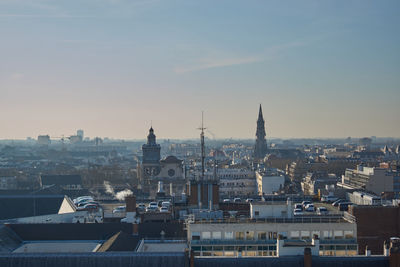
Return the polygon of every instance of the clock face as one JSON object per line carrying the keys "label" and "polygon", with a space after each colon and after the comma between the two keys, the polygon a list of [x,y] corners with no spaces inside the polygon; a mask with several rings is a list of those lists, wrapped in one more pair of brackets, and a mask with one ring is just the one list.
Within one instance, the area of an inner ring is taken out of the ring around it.
{"label": "clock face", "polygon": [[171,177],[175,175],[175,170],[171,169],[168,170],[168,175]]}
{"label": "clock face", "polygon": [[145,173],[150,176],[155,176],[159,174],[161,170],[161,168],[159,167],[148,167],[146,168],[145,169]]}

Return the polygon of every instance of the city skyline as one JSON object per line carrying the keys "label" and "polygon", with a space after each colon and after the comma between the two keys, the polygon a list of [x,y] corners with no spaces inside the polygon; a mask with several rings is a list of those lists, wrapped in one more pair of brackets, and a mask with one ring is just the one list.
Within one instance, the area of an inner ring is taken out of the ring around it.
{"label": "city skyline", "polygon": [[262,103],[267,137],[292,138],[337,138],[373,136],[400,138],[400,105],[400,52],[400,36],[396,34],[400,19],[397,15],[400,8],[400,2],[348,1],[344,3],[335,1],[275,2],[258,1],[247,3],[236,1],[201,2],[179,1],[125,1],[121,0],[79,1],[7,1],[0,2],[0,56],[3,60],[0,64],[0,139],[23,139],[44,134],[52,136],[70,135],[83,128],[86,136],[97,136],[124,139],[144,139],[152,122],[158,139],[177,139],[198,138],[202,109],[205,113],[205,124],[210,132],[205,133],[210,137],[255,139],[258,105]]}

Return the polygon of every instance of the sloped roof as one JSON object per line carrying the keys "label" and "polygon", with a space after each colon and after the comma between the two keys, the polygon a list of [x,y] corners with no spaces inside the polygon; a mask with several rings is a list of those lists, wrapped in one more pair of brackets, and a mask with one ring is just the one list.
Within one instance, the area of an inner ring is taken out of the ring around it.
{"label": "sloped roof", "polygon": [[62,223],[60,224],[11,224],[9,225],[12,230],[25,241],[34,240],[106,240],[108,239],[120,231],[130,234],[132,233],[132,225],[125,223]]}
{"label": "sloped roof", "polygon": [[73,185],[82,184],[82,179],[80,175],[41,175],[40,178],[42,187],[44,185]]}
{"label": "sloped roof", "polygon": [[22,241],[20,237],[11,229],[8,227],[4,225],[0,225],[0,241],[1,239],[0,246],[0,253],[4,253],[11,252],[21,245]]}
{"label": "sloped roof", "polygon": [[122,251],[135,251],[137,245],[140,239],[138,236],[133,236],[132,234],[128,234],[122,231],[120,231],[114,235],[105,242],[97,251],[98,252]]}
{"label": "sloped roof", "polygon": [[183,161],[174,156],[169,156],[164,159],[160,161],[163,163],[180,163]]}
{"label": "sloped roof", "polygon": [[19,218],[35,216],[53,214],[57,214],[64,198],[64,195],[0,195],[0,220]]}

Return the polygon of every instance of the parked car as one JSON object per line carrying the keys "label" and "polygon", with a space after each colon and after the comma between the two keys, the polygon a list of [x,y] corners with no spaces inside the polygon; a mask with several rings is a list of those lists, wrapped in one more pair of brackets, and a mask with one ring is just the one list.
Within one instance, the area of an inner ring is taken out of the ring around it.
{"label": "parked car", "polygon": [[332,206],[338,207],[340,203],[344,202],[348,202],[347,201],[342,199],[340,199],[336,200],[336,201],[332,203]]}
{"label": "parked car", "polygon": [[350,202],[341,202],[338,207],[340,211],[348,211],[348,207],[353,204]]}
{"label": "parked car", "polygon": [[333,196],[323,196],[321,199],[322,202],[328,203],[332,203],[338,200],[338,198]]}
{"label": "parked car", "polygon": [[146,207],[144,203],[139,203],[137,207],[138,210],[141,211],[145,211]]}
{"label": "parked car", "polygon": [[294,209],[301,209],[299,210],[303,211],[303,205],[301,203],[297,203],[294,205]]}
{"label": "parked car", "polygon": [[171,205],[171,202],[167,201],[163,201],[162,204],[161,208],[162,207],[167,207],[165,208],[169,209]]}
{"label": "parked car", "polygon": [[254,199],[252,198],[247,198],[246,201],[248,203],[250,203],[254,201]]}
{"label": "parked car", "polygon": [[327,215],[329,212],[327,208],[325,207],[318,207],[317,210],[317,214],[320,215]]}
{"label": "parked car", "polygon": [[294,215],[296,216],[300,215],[303,215],[303,213],[302,209],[296,208],[295,208],[293,212]]}
{"label": "parked car", "polygon": [[155,212],[159,210],[158,206],[149,206],[146,208],[146,212]]}
{"label": "parked car", "polygon": [[122,213],[126,211],[126,206],[119,206],[113,209],[113,213]]}
{"label": "parked car", "polygon": [[307,205],[313,203],[310,201],[304,201],[300,204],[302,204],[303,209],[305,209]]}
{"label": "parked car", "polygon": [[314,204],[310,203],[311,204],[307,204],[304,210],[307,212],[314,212],[315,210]]}
{"label": "parked car", "polygon": [[97,211],[99,208],[99,206],[94,204],[87,204],[80,209],[82,212],[82,210],[85,211],[85,210],[88,211]]}
{"label": "parked car", "polygon": [[158,207],[158,203],[156,202],[150,202],[148,206],[149,207]]}
{"label": "parked car", "polygon": [[234,198],[234,203],[240,203],[241,201],[241,199],[239,198]]}
{"label": "parked car", "polygon": [[93,197],[89,196],[83,196],[73,199],[74,204],[77,203],[82,200],[93,200]]}
{"label": "parked car", "polygon": [[76,206],[80,204],[80,203],[91,202],[89,201],[94,201],[93,198],[89,197],[91,198],[82,198],[74,202],[74,203]]}
{"label": "parked car", "polygon": [[164,206],[160,208],[160,212],[162,213],[166,213],[170,211],[169,210],[167,207]]}
{"label": "parked car", "polygon": [[230,203],[232,201],[229,199],[225,199],[224,198],[223,203]]}
{"label": "parked car", "polygon": [[75,206],[80,207],[82,207],[88,204],[93,204],[99,206],[99,203],[92,201],[84,201],[86,202],[81,202]]}

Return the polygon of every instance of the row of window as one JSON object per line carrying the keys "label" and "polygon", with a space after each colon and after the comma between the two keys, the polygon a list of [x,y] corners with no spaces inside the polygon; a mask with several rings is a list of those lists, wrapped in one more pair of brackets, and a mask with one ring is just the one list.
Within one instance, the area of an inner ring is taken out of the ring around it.
{"label": "row of window", "polygon": [[[239,255],[246,256],[276,256],[276,245],[271,245],[267,246],[191,246],[195,256],[227,256],[234,257]],[[357,245],[320,245],[319,250],[319,256],[353,256],[358,254],[358,249]]]}
{"label": "row of window", "polygon": [[[205,231],[203,232],[192,232],[192,240],[206,240],[210,239],[219,240],[223,239],[230,240],[269,240],[277,240],[278,232],[257,232],[253,231],[239,232],[224,232],[224,233],[217,231],[213,232]],[[279,235],[292,239],[311,239],[315,234],[322,239],[350,239],[354,238],[354,234],[352,230],[336,230],[314,231],[302,231],[290,231],[288,236],[288,232],[279,232]]]}

